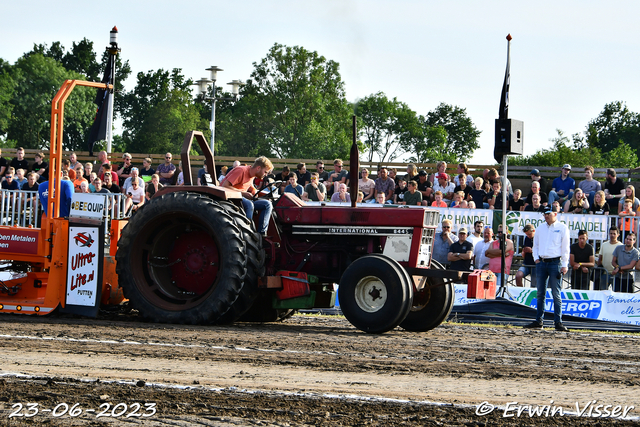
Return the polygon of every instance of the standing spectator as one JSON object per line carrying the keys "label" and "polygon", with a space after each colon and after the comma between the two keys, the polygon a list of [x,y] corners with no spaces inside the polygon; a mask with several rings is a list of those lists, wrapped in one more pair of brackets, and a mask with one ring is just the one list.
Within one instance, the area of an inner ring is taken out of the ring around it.
{"label": "standing spectator", "polygon": [[[458,181],[461,183],[456,185],[454,189],[454,193],[461,191],[465,192],[464,193],[464,200],[469,200],[469,195],[472,189],[473,182],[473,177],[464,174],[460,174],[455,177],[457,182]],[[467,178],[471,178],[471,183],[470,185]]]}
{"label": "standing spectator", "polygon": [[327,192],[325,185],[319,181],[319,173],[311,173],[311,182],[306,186],[302,195],[302,200],[307,201],[317,201],[321,202],[325,200]]}
{"label": "standing spectator", "polygon": [[290,193],[295,195],[300,198],[301,198],[304,192],[304,190],[303,186],[297,183],[297,175],[292,173],[289,177],[288,185],[286,187],[284,191],[286,193]]}
{"label": "standing spectator", "polygon": [[375,181],[375,187],[374,189],[375,197],[377,197],[377,194],[382,193],[385,195],[385,200],[393,200],[393,197],[395,189],[395,182],[388,177],[387,170],[384,166],[379,171],[379,177]]}
{"label": "standing spectator", "polygon": [[609,204],[612,214],[616,214],[618,211],[618,202],[624,199],[625,193],[625,187],[624,183],[621,179],[617,177],[615,169],[609,168],[607,172],[604,191],[606,200]]}
{"label": "standing spectator", "polygon": [[69,158],[69,169],[71,170],[75,170],[75,168],[78,162],[77,158],[77,154],[75,152],[71,152]]}
{"label": "standing spectator", "polygon": [[39,176],[38,182],[48,181],[48,164],[44,160],[44,153],[39,152],[34,155],[35,160],[31,167],[31,171],[36,172]]}
{"label": "standing spectator", "polygon": [[428,202],[432,199],[433,195],[432,196],[433,191],[432,184],[428,179],[428,175],[425,170],[421,170],[417,175],[417,179],[413,179],[417,181],[417,190],[422,194],[423,205],[428,206]]}
{"label": "standing spectator", "polygon": [[316,169],[318,174],[319,183],[323,183],[327,180],[329,175],[327,171],[325,170],[324,163],[321,161],[317,161],[316,165]]}
{"label": "standing spectator", "polygon": [[146,192],[145,195],[147,200],[150,200],[159,190],[163,188],[163,185],[159,183],[159,177],[157,174],[153,174],[152,177],[151,181],[147,184],[146,188]]}
{"label": "standing spectator", "polygon": [[589,206],[587,199],[582,190],[579,188],[575,190],[571,199],[566,201],[564,207],[564,213],[585,214],[588,212]]}
{"label": "standing spectator", "polygon": [[[394,191],[393,203],[398,204],[405,204],[404,201],[405,194],[409,191],[406,181],[402,178],[398,178],[397,185]],[[422,200],[422,195],[420,195],[420,203]],[[416,184],[416,191],[417,189],[417,182]]]}
{"label": "standing spectator", "polygon": [[[502,256],[501,243],[500,241],[502,232],[498,232],[498,238],[491,243],[490,247],[486,250],[485,254],[489,260],[489,269],[497,275],[497,285],[498,287],[502,286]],[[511,270],[511,266],[515,251],[513,241],[506,236],[505,237],[505,259],[504,272],[505,280],[504,284],[506,287],[506,282]]]}
{"label": "standing spectator", "polygon": [[455,187],[453,183],[449,182],[449,176],[443,172],[439,172],[437,182],[433,186],[433,191],[435,192],[439,191],[442,193],[443,199],[448,205],[452,200]]}
{"label": "standing spectator", "polygon": [[537,311],[535,321],[524,327],[534,329],[543,329],[543,317],[545,309],[545,297],[547,285],[550,289],[553,297],[555,329],[559,331],[568,331],[562,322],[562,305],[560,293],[562,276],[567,273],[570,248],[570,235],[568,227],[563,223],[557,220],[557,213],[553,211],[549,206],[544,213],[545,223],[541,224],[536,232],[533,249],[533,257],[536,264],[537,286]]}
{"label": "standing spectator", "polygon": [[543,177],[541,177],[540,172],[538,169],[534,169],[530,172],[531,180],[533,181],[537,181],[540,185],[540,190],[543,192],[547,193],[548,191],[548,185],[547,180]]}
{"label": "standing spectator", "polygon": [[[396,204],[414,206],[418,206],[422,204],[422,195],[417,189],[418,185],[416,181],[413,180],[408,183],[408,190],[403,195],[402,201],[396,194],[397,199]],[[401,182],[401,184],[404,183],[404,178]]]}
{"label": "standing spectator", "polygon": [[635,188],[633,185],[629,184],[625,186],[625,194],[624,199],[621,199],[619,203],[618,210],[619,211],[621,211],[623,207],[624,200],[629,199],[633,201],[632,208],[632,210],[637,212],[640,208],[640,201],[635,195]]}
{"label": "standing spectator", "polygon": [[478,176],[474,181],[475,188],[470,191],[469,195],[469,199],[475,203],[477,208],[482,209],[489,209],[489,205],[486,201],[487,193],[483,188],[484,179]]}
{"label": "standing spectator", "polygon": [[[152,162],[152,158],[144,158],[143,161],[143,167],[139,170],[139,174],[145,183],[150,182],[153,174],[155,174],[155,170],[151,166]],[[206,171],[206,162],[203,169],[198,170],[198,185],[203,185],[201,180],[202,176],[201,175],[201,170],[203,175]]]}
{"label": "standing spectator", "polygon": [[571,285],[572,289],[585,290],[590,290],[590,268],[595,266],[594,247],[587,243],[588,235],[586,230],[579,230],[578,237],[578,242],[570,246],[570,260],[569,262],[572,269]]}
{"label": "standing spectator", "polygon": [[448,265],[448,255],[451,244],[452,244],[458,241],[458,237],[452,234],[452,222],[447,219],[443,220],[441,225],[442,231],[436,234],[434,238],[434,242],[432,258],[444,265]]}
{"label": "standing spectator", "polygon": [[535,235],[535,229],[533,225],[529,223],[524,226],[523,230],[525,234],[522,251],[523,259],[523,265],[521,266],[516,274],[516,286],[523,287],[523,279],[529,275],[531,276],[531,281],[532,287],[536,285],[536,273],[535,275],[536,268],[533,256],[533,242]]}
{"label": "standing spectator", "polygon": [[594,197],[596,192],[602,190],[601,183],[594,179],[593,178],[594,170],[593,166],[586,166],[584,170],[585,172],[585,179],[579,183],[579,188],[582,189],[589,202],[589,205],[592,205],[594,201]]}
{"label": "standing spectator", "polygon": [[523,211],[525,207],[525,200],[521,198],[522,192],[519,188],[514,191],[513,197],[509,200],[508,201],[508,210],[515,211]]}
{"label": "standing spectator", "polygon": [[0,147],[0,178],[1,180],[3,176],[4,178],[4,175],[8,166],[8,163],[6,159],[1,155],[2,151]]}
{"label": "standing spectator", "polygon": [[611,279],[614,275],[613,273],[614,267],[612,263],[614,251],[616,247],[623,244],[618,240],[619,232],[618,228],[616,226],[612,226],[609,230],[609,240],[601,244],[598,260],[598,266],[604,269],[604,271],[600,270],[596,271],[594,287],[594,290],[607,290],[611,283]]}
{"label": "standing spectator", "polygon": [[131,164],[132,156],[128,153],[123,153],[123,163],[120,167],[116,173],[118,175],[119,185],[123,186],[124,182],[131,176],[132,162]]}
{"label": "standing spectator", "polygon": [[465,227],[461,227],[458,231],[458,241],[451,244],[449,249],[448,258],[447,258],[450,263],[449,267],[451,270],[462,271],[469,271],[473,254],[473,244],[467,240],[468,231]]}
{"label": "standing spectator", "polygon": [[633,293],[634,291],[634,279],[631,274],[631,270],[635,269],[640,254],[635,247],[636,235],[634,232],[629,232],[625,238],[625,244],[616,247],[613,254],[612,263],[614,269],[612,273],[614,276],[614,292]]}
{"label": "standing spectator", "polygon": [[332,195],[331,202],[347,203],[351,203],[351,200],[350,195],[347,191],[347,185],[343,183],[341,183],[340,185],[339,183],[339,188],[338,192],[337,192]]}
{"label": "standing spectator", "polygon": [[600,190],[595,193],[594,199],[594,203],[589,209],[589,214],[604,215],[608,215],[610,211],[609,205],[606,201],[605,195],[604,191]]}
{"label": "standing spectator", "polygon": [[311,176],[309,171],[307,171],[305,163],[299,163],[297,166],[297,171],[296,169],[295,173],[297,176],[297,183],[303,187],[307,185],[310,181]]}
{"label": "standing spectator", "polygon": [[18,147],[16,153],[16,157],[13,158],[10,163],[10,166],[14,168],[14,171],[20,168],[25,170],[29,170],[29,166],[28,161],[24,158],[25,152],[24,148],[22,147]]}
{"label": "standing spectator", "polygon": [[165,162],[161,164],[156,168],[156,172],[160,177],[160,183],[164,185],[171,185],[173,182],[173,180],[176,169],[175,165],[172,164],[172,154],[168,152],[165,155]]}
{"label": "standing spectator", "polygon": [[328,194],[332,194],[336,189],[335,187],[340,183],[346,183],[348,175],[347,171],[343,167],[343,163],[341,159],[334,159],[334,172],[328,175],[327,181],[329,185],[325,184],[327,187]]}
{"label": "standing spectator", "polygon": [[552,189],[549,195],[549,203],[552,204],[556,200],[560,201],[561,206],[566,201],[571,199],[573,197],[573,193],[575,189],[575,180],[569,176],[571,169],[571,165],[565,164],[562,168],[561,177],[555,178],[552,184]]}
{"label": "standing spectator", "polygon": [[[534,194],[532,197],[532,204],[529,205],[525,207],[524,211],[537,212],[543,212],[545,211],[547,207],[543,206],[540,202],[541,199],[539,194]],[[554,212],[559,212],[559,205],[557,210]],[[558,204],[557,200],[553,203]]]}
{"label": "standing spectator", "polygon": [[375,190],[375,181],[369,178],[369,173],[368,169],[364,168],[361,171],[362,178],[358,180],[358,185],[359,191],[362,191],[364,195],[363,202],[373,201]]}
{"label": "standing spectator", "polygon": [[[441,191],[436,191],[434,197],[435,199],[431,204],[432,207],[438,207],[445,208],[447,207],[447,203],[443,200],[443,195]],[[424,205],[424,200],[423,203]]]}
{"label": "standing spectator", "polygon": [[483,240],[483,233],[482,235],[484,224],[482,220],[477,220],[474,224],[474,232],[468,235],[467,240],[471,242],[474,246],[475,249],[476,242],[477,243]]}
{"label": "standing spectator", "polygon": [[532,181],[531,185],[531,189],[525,200],[524,207],[532,203],[531,199],[534,194],[540,195],[540,202],[543,206],[547,206],[548,202],[548,198],[547,194],[542,191],[541,192],[540,183],[536,181]]}
{"label": "standing spectator", "polygon": [[[457,169],[456,175],[454,179],[454,182],[457,187],[461,186],[461,182],[465,182],[468,187],[473,186],[474,180],[473,176],[470,174],[468,166],[464,163],[459,163]],[[464,175],[464,178],[460,176],[460,175]]]}
{"label": "standing spectator", "polygon": [[483,232],[483,240],[475,244],[474,249],[474,265],[476,269],[481,269],[485,270],[489,268],[489,259],[486,255],[486,252],[490,247],[493,241],[493,231],[490,226],[485,226]]}

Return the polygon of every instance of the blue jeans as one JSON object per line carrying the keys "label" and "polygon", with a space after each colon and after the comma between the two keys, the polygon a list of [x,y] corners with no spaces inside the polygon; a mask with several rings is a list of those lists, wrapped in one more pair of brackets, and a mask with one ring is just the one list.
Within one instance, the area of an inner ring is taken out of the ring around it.
{"label": "blue jeans", "polygon": [[550,262],[545,262],[541,261],[536,265],[537,287],[537,310],[536,321],[542,324],[545,307],[545,299],[547,286],[551,289],[554,305],[554,323],[560,323],[562,320],[561,295],[560,294],[562,279],[560,260]]}
{"label": "blue jeans", "polygon": [[[553,190],[549,192],[548,199],[548,206],[552,206],[553,202],[562,198],[566,197],[566,200],[570,200],[573,196],[574,191],[570,191],[568,195],[562,196],[560,196]],[[564,206],[561,202],[561,207],[560,205],[561,211]]]}
{"label": "blue jeans", "polygon": [[257,228],[259,233],[265,234],[268,228],[269,221],[273,207],[271,202],[268,200],[260,199],[253,201],[243,197],[242,200],[243,207],[246,215],[251,221],[253,218],[254,209],[260,212],[259,219],[259,223]]}

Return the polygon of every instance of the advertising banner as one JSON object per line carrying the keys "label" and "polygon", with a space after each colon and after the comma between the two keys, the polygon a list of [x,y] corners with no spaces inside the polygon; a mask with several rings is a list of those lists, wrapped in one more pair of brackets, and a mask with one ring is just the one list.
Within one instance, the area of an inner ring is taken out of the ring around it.
{"label": "advertising banner", "polygon": [[101,284],[102,255],[101,248],[103,242],[99,226],[69,225],[69,240],[66,297],[66,306],[73,305],[87,307],[99,307],[99,288]]}
{"label": "advertising banner", "polygon": [[8,253],[29,254],[36,254],[38,247],[38,239],[40,231],[36,229],[32,230],[24,229],[19,229],[2,229],[0,232],[0,252]]}
{"label": "advertising banner", "polygon": [[457,232],[462,227],[466,227],[471,233],[474,228],[473,226],[476,221],[481,220],[485,225],[492,226],[493,224],[493,210],[473,209],[451,208],[442,208],[430,207],[430,209],[437,210],[440,212],[440,219],[438,222],[437,232],[442,232],[441,224],[444,219],[450,219],[453,223],[453,232]]}
{"label": "advertising banner", "polygon": [[[577,238],[579,230],[586,230],[590,239],[607,241],[608,237],[608,231],[610,218],[605,215],[589,215],[569,214],[559,213],[558,220],[566,224],[570,231],[570,238]],[[534,212],[507,211],[506,221],[507,227],[512,235],[525,236],[523,229],[525,225],[530,223],[537,229],[540,224],[545,222],[544,217],[542,213]],[[495,222],[501,223],[502,212],[495,212]]]}

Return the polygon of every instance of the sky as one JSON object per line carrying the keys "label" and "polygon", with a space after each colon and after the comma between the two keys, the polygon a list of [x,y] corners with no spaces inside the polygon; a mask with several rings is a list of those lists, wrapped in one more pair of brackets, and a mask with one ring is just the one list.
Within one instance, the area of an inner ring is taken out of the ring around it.
{"label": "sky", "polygon": [[338,63],[349,102],[380,91],[403,102],[423,116],[443,102],[463,108],[481,132],[480,145],[469,164],[493,164],[494,129],[507,59],[507,34],[511,34],[511,78],[509,118],[524,121],[523,147],[525,155],[550,146],[558,128],[568,135],[585,130],[589,121],[597,116],[608,102],[625,101],[631,111],[640,112],[640,86],[634,81],[640,70],[640,25],[640,1],[580,0],[522,2],[489,0],[396,0],[392,1],[374,0],[238,0],[126,1],[96,2],[27,0],[23,2],[4,1],[0,21],[0,57],[12,63],[35,44],[59,41],[67,48],[86,37],[93,42],[98,55],[108,44],[111,27],[118,26],[122,59],[129,60],[133,73],[124,85],[130,90],[135,84],[135,73],[153,70],[181,68],[185,76],[196,80],[209,74],[204,70],[213,64],[225,70],[218,74],[218,87],[234,79],[247,80],[254,67],[275,43],[306,48]]}

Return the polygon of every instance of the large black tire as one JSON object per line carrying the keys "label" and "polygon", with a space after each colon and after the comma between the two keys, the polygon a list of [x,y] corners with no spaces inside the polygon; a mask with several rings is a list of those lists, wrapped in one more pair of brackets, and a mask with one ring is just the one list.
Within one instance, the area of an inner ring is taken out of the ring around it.
{"label": "large black tire", "polygon": [[265,271],[265,253],[262,247],[262,236],[256,231],[254,223],[247,218],[243,210],[232,203],[228,202],[220,202],[220,204],[233,219],[235,223],[241,231],[245,245],[247,260],[247,270],[243,286],[236,300],[227,312],[219,319],[217,323],[222,324],[228,324],[236,321],[251,308],[259,294],[258,283],[258,279],[264,275]]}
{"label": "large black tire", "polygon": [[[448,279],[433,277],[428,277],[426,286],[430,286],[441,285],[429,288],[425,287],[414,293],[413,302],[413,306],[407,316],[400,325],[405,330],[416,332],[425,332],[435,328],[447,319],[452,309],[455,302],[455,288],[452,280]],[[444,266],[436,261],[432,260],[431,265],[432,269],[445,270]]]}
{"label": "large black tire", "polygon": [[119,281],[125,296],[144,318],[157,322],[199,324],[209,324],[217,322],[231,307],[242,287],[246,272],[246,260],[245,245],[241,232],[234,220],[219,203],[201,194],[185,192],[173,192],[152,199],[141,208],[123,230],[116,256]]}
{"label": "large black tire", "polygon": [[411,307],[412,288],[403,269],[396,261],[381,255],[367,255],[356,260],[347,267],[341,278],[338,291],[341,310],[347,319],[357,328],[368,333],[382,333],[397,327],[407,315]]}

